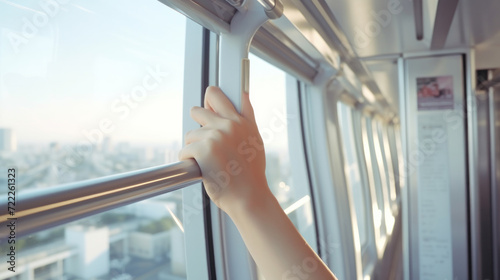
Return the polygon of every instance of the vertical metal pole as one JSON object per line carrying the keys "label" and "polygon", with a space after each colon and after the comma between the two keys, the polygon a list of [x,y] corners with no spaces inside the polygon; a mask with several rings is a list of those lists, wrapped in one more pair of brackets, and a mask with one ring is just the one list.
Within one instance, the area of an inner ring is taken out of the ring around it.
{"label": "vertical metal pole", "polygon": [[[241,96],[245,93],[249,93],[249,63],[248,56],[252,39],[257,31],[269,18],[269,10],[266,14],[266,9],[256,0],[246,0],[242,6],[238,7],[238,11],[231,21],[230,32],[221,34],[220,41],[219,80],[219,86],[231,101],[238,112],[241,112]],[[255,266],[236,227],[227,214],[224,213],[218,208],[220,220],[218,226],[223,247],[222,253],[225,267],[224,270],[224,279],[233,279],[246,280],[255,279]]]}
{"label": "vertical metal pole", "polygon": [[[497,138],[496,122],[498,118],[499,111],[495,111],[496,100],[495,97],[495,89],[491,86],[488,90],[489,109],[490,153],[491,197],[492,226],[493,246],[493,279],[500,279],[500,246],[499,242],[500,237],[499,210],[500,212],[498,183],[497,178],[497,141],[496,136]],[[490,71],[489,76],[492,76]]]}
{"label": "vertical metal pole", "polygon": [[[465,61],[463,74],[466,82],[464,100],[466,119],[466,138],[467,136],[466,148],[468,159],[467,165],[468,183],[468,191],[469,199],[468,203],[469,217],[468,231],[469,245],[469,255],[467,259],[469,266],[467,271],[470,279],[478,279],[481,272],[481,247],[480,200],[480,192],[478,158],[478,122],[477,103],[475,90],[476,80],[475,58],[473,50],[469,50],[464,56]],[[454,274],[457,271],[454,267]]]}
{"label": "vertical metal pole", "polygon": [[398,71],[399,103],[400,120],[399,135],[401,150],[402,164],[400,164],[399,176],[400,184],[402,185],[401,192],[401,203],[402,207],[401,211],[402,219],[402,237],[403,259],[403,280],[409,280],[411,268],[410,263],[410,250],[409,227],[409,196],[407,165],[408,161],[407,138],[407,107],[406,92],[405,61],[401,56],[398,60]]}

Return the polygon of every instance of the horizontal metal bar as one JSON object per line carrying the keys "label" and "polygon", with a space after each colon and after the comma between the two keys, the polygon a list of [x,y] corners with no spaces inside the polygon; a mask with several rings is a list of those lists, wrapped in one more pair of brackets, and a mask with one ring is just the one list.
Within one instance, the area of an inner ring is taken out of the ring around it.
{"label": "horizontal metal bar", "polygon": [[201,25],[218,34],[231,31],[229,25],[233,17],[237,10],[228,3],[224,1],[211,1],[179,0],[157,0],[160,2],[177,11]]}
{"label": "horizontal metal bar", "polygon": [[264,57],[269,61],[274,63],[283,69],[311,83],[318,71],[315,69],[318,67],[313,59],[308,56],[305,52],[284,34],[279,31],[276,27],[269,22],[267,22],[256,34],[253,39],[251,47],[253,52],[257,52],[260,56]]}
{"label": "horizontal metal bar", "polygon": [[[105,177],[42,189],[30,190],[16,194],[15,205],[9,205],[7,200],[1,200],[0,208],[0,243],[6,242],[3,240],[11,234],[8,224],[15,223],[15,238],[32,234],[36,232],[92,215],[159,195],[174,191],[197,182],[201,180],[201,173],[197,164],[193,159],[179,162]],[[12,217],[8,212],[8,205],[16,210]]]}

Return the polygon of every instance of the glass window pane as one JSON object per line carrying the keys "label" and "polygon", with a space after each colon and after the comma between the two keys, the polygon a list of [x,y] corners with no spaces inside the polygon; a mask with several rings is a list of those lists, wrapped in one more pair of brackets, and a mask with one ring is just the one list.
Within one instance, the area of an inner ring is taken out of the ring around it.
{"label": "glass window pane", "polygon": [[383,174],[382,179],[383,177],[384,187],[386,188],[386,192],[389,198],[390,190],[390,184],[389,171],[386,154],[385,151],[384,143],[383,134],[381,130],[381,125],[379,121],[375,120],[373,120],[372,126],[374,131],[375,147],[377,150],[377,155],[381,169]]}
{"label": "glass window pane", "polygon": [[386,234],[386,230],[384,216],[384,199],[381,180],[377,160],[375,153],[373,136],[371,122],[369,117],[363,116],[361,123],[363,139],[363,143],[364,151],[366,159],[366,163],[370,184],[372,184],[375,191],[376,199],[376,207],[374,207],[374,214],[373,212],[375,226],[380,230],[380,234],[382,239]]}
{"label": "glass window pane", "polygon": [[[21,2],[0,1],[0,129],[11,144],[0,148],[0,166],[16,166],[20,183],[19,192],[144,168],[176,161],[182,138],[182,100],[186,18],[156,0],[136,1],[42,1],[27,0]],[[182,197],[179,191],[100,214],[18,240],[17,251],[21,278],[33,273],[35,279],[157,279],[168,277],[185,277],[184,240],[182,225]]]}
{"label": "glass window pane", "polygon": [[389,187],[388,170],[385,156],[383,148],[382,138],[380,137],[379,130],[378,121],[372,118],[371,125],[372,123],[373,143],[376,157],[378,164],[379,169],[379,173],[381,180],[381,190],[383,195],[384,203],[384,215],[387,231],[390,235],[394,224],[394,218],[392,215],[391,207],[389,197]]}
{"label": "glass window pane", "polygon": [[[378,126],[376,121],[372,119],[371,128],[372,128],[373,138],[373,142],[375,155],[379,169],[380,173],[379,173],[382,186],[384,190],[384,196],[387,189],[388,184],[387,181],[387,176],[385,163],[385,159],[384,157],[381,149],[382,147],[379,139]],[[385,201],[385,196],[384,198],[384,203]]]}
{"label": "glass window pane", "polygon": [[314,231],[314,218],[310,193],[308,185],[298,185],[294,183],[294,174],[291,174],[290,159],[290,150],[288,138],[288,121],[299,121],[298,117],[288,117],[286,107],[286,73],[254,55],[250,55],[251,64],[250,83],[250,97],[255,113],[257,124],[265,145],[266,159],[266,175],[270,189],[276,197],[284,210],[297,228],[312,247],[315,248],[315,241],[309,233]]}
{"label": "glass window pane", "polygon": [[381,139],[381,145],[382,153],[384,156],[384,161],[386,165],[386,171],[389,189],[389,197],[392,203],[396,201],[396,197],[395,182],[394,177],[395,171],[392,160],[391,151],[389,144],[387,125],[383,124],[379,122],[378,125],[379,139]]}
{"label": "glass window pane", "polygon": [[359,233],[360,243],[362,248],[367,244],[368,228],[365,205],[366,205],[365,192],[361,178],[358,162],[358,157],[356,151],[353,129],[352,115],[351,108],[340,102],[338,103],[338,114],[341,131],[342,142],[344,153],[344,160],[345,158],[344,168],[347,178],[347,182],[350,187],[354,203]]}

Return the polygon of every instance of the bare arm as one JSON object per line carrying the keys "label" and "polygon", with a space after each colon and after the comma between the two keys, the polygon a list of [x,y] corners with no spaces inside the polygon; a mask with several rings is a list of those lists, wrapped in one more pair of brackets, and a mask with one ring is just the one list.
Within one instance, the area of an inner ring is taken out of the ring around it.
{"label": "bare arm", "polygon": [[191,111],[192,118],[203,126],[199,129],[189,132],[186,136],[186,146],[181,150],[180,159],[194,158],[201,168],[204,184],[208,194],[214,203],[229,215],[236,225],[250,253],[266,279],[285,279],[289,280],[304,279],[337,279],[305,241],[284,212],[269,189],[265,175],[265,158],[262,140],[258,131],[248,94],[242,95],[242,114],[240,115],[219,88],[209,87],[206,93],[205,108],[194,107]]}

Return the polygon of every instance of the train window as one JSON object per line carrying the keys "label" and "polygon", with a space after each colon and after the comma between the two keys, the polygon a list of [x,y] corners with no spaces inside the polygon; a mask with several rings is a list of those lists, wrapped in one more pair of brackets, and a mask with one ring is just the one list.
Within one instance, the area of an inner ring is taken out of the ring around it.
{"label": "train window", "polygon": [[383,196],[384,202],[384,211],[386,228],[388,233],[390,234],[392,230],[394,223],[394,219],[391,208],[391,204],[389,196],[390,185],[389,180],[387,164],[383,146],[382,138],[380,132],[379,123],[376,119],[372,119],[371,124],[372,122],[373,145],[374,145],[375,156],[377,160],[381,182],[381,188]]}
{"label": "train window", "polygon": [[381,144],[382,154],[384,157],[384,161],[386,165],[386,171],[389,189],[389,196],[394,208],[397,207],[396,202],[396,196],[395,179],[394,175],[395,171],[392,160],[392,154],[389,142],[388,135],[388,126],[379,122],[378,124],[379,139],[381,139]]}
{"label": "train window", "polygon": [[364,115],[361,120],[362,135],[363,141],[363,146],[366,162],[368,176],[371,188],[375,193],[376,200],[373,209],[374,225],[378,232],[377,245],[378,243],[379,253],[386,240],[386,228],[384,216],[385,210],[384,212],[385,207],[383,190],[380,175],[379,168],[375,154],[374,142],[371,123],[371,119]]}
{"label": "train window", "polygon": [[366,202],[366,192],[362,182],[358,161],[353,131],[353,125],[351,108],[341,102],[337,103],[339,121],[341,130],[342,142],[344,153],[344,168],[348,184],[350,187],[355,209],[361,249],[363,250],[367,244],[368,238],[368,234],[367,209],[365,208]]}
{"label": "train window", "polygon": [[[101,1],[91,0],[86,2],[46,1],[0,2],[0,19],[2,41],[0,46],[1,80],[0,126],[9,131],[13,142],[11,150],[0,155],[2,164],[16,166],[23,182],[22,190],[48,187],[54,185],[134,170],[175,161],[182,142],[182,104],[186,18],[158,1]],[[113,210],[18,240],[19,262],[19,273],[34,274],[34,279],[95,279],[164,279],[173,277],[186,278],[181,192],[168,194]]]}
{"label": "train window", "polygon": [[288,132],[289,121],[300,121],[297,116],[288,116],[286,105],[286,73],[263,60],[251,54],[250,91],[250,97],[255,113],[257,124],[265,145],[266,159],[266,175],[270,189],[276,197],[282,207],[296,227],[310,245],[315,248],[316,241],[309,233],[314,226],[314,220],[309,185],[299,185],[294,183],[295,174],[291,174],[290,154],[294,147],[289,147]]}

